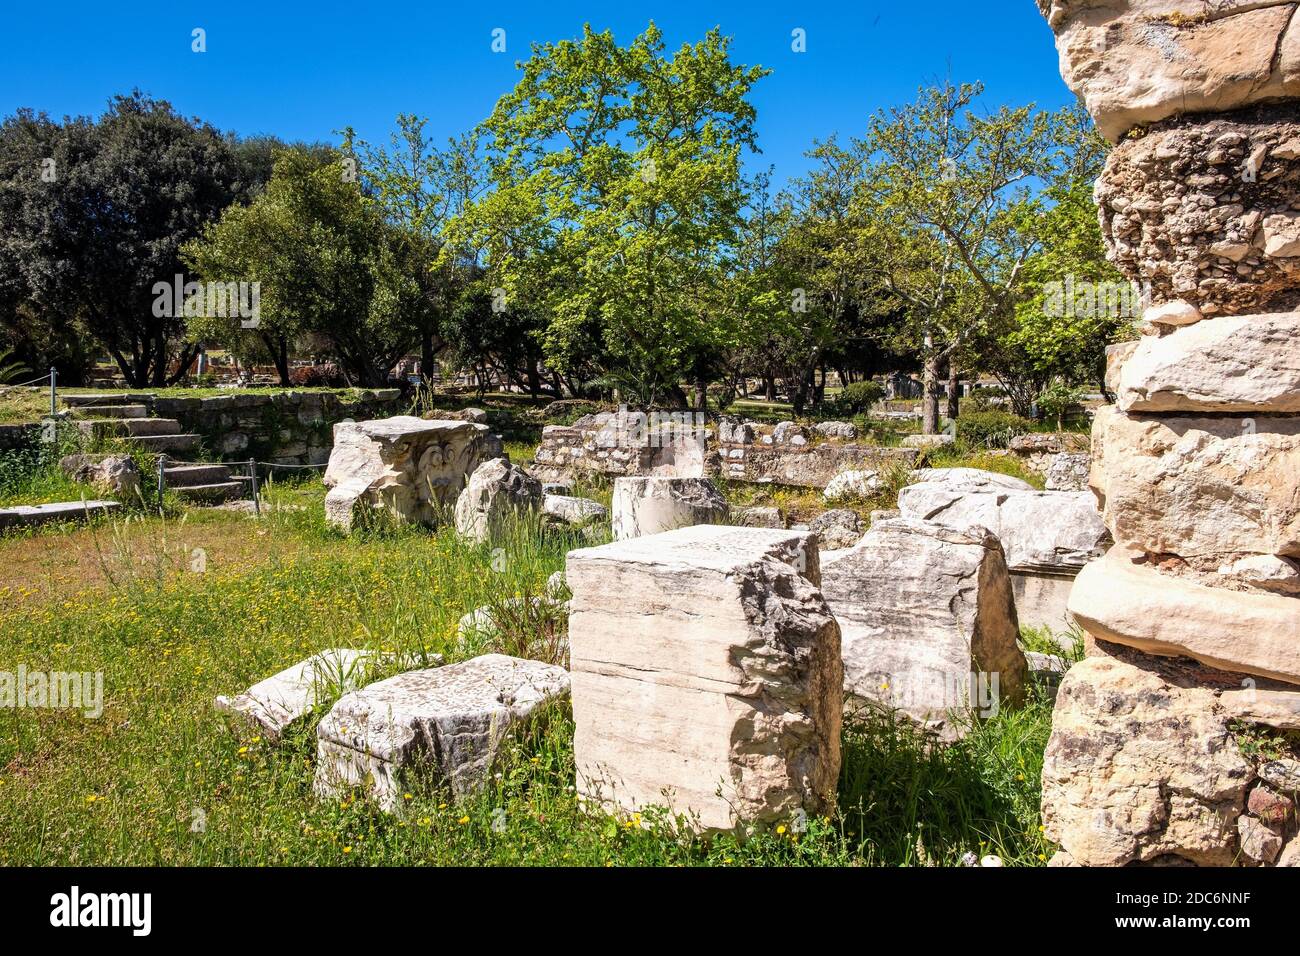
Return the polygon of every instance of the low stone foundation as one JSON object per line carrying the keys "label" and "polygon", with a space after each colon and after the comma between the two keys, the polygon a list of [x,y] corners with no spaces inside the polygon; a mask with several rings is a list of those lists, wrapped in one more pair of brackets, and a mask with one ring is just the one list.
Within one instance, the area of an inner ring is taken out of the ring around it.
{"label": "low stone foundation", "polygon": [[149,402],[152,414],[179,421],[184,432],[199,434],[212,457],[224,460],[254,459],[281,464],[323,464],[329,460],[333,425],[350,418],[357,421],[389,417],[405,410],[397,388],[346,392],[319,392],[293,391],[236,394],[206,397],[155,397]]}

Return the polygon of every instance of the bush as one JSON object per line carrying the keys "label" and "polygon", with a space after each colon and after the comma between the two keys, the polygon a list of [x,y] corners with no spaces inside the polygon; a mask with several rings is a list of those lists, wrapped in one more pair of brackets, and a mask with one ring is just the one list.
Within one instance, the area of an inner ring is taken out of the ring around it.
{"label": "bush", "polygon": [[957,437],[969,446],[976,447],[993,447],[1004,446],[1010,439],[1032,431],[1032,423],[1019,416],[1004,411],[962,411],[957,420]]}
{"label": "bush", "polygon": [[868,412],[870,408],[884,398],[885,390],[881,384],[872,380],[866,380],[848,385],[824,403],[825,410],[831,415],[847,417]]}
{"label": "bush", "polygon": [[308,366],[301,366],[290,369],[289,379],[292,385],[300,387],[331,387],[341,385],[344,381],[337,365],[332,362]]}

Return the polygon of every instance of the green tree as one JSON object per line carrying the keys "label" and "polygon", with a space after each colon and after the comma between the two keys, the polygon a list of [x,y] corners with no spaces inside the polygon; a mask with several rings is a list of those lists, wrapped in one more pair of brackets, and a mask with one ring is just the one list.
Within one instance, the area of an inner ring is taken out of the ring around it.
{"label": "green tree", "polygon": [[653,23],[626,48],[616,44],[611,34],[586,27],[580,40],[536,45],[516,88],[500,100],[485,126],[494,189],[474,204],[460,226],[483,251],[491,282],[503,291],[506,308],[522,307],[545,317],[547,360],[570,371],[584,360],[580,351],[597,342],[605,370],[621,372],[649,400],[682,401],[681,382],[691,380],[702,403],[707,371],[715,368],[733,333],[726,328],[721,261],[733,237],[744,199],[740,170],[741,150],[754,145],[754,109],[746,97],[764,70],[731,64],[727,41],[715,28],[701,41],[666,56],[661,33]]}
{"label": "green tree", "polygon": [[434,368],[437,354],[457,331],[448,327],[472,311],[459,307],[477,273],[469,250],[447,243],[446,228],[484,188],[486,176],[477,131],[447,142],[441,149],[425,132],[428,120],[411,114],[400,114],[388,146],[373,145],[357,138],[351,127],[343,131],[345,154],[356,157],[365,199],[393,226],[407,233],[406,248],[412,267],[405,273],[415,280],[419,292],[409,303],[418,328],[422,366],[427,371]]}
{"label": "green tree", "polygon": [[1043,245],[1042,218],[1050,203],[1047,191],[1075,170],[1078,120],[1076,108],[1053,113],[1004,106],[983,116],[972,107],[982,92],[981,84],[944,85],[922,90],[917,102],[877,113],[869,122],[868,135],[855,146],[869,161],[858,219],[863,233],[858,247],[864,270],[876,274],[905,307],[898,337],[902,346],[919,352],[925,389],[923,431],[937,431],[940,379],[945,365],[953,382],[958,362],[969,353],[974,340],[990,326],[1011,316],[1021,295],[1026,263]]}
{"label": "green tree", "polygon": [[260,283],[260,315],[254,328],[245,328],[242,322],[209,317],[192,318],[190,334],[197,341],[218,342],[247,352],[262,345],[287,381],[287,359],[295,343],[309,338],[324,343],[350,383],[370,386],[383,385],[392,366],[417,340],[421,298],[417,273],[425,261],[408,234],[388,224],[364,201],[353,168],[337,155],[327,162],[309,151],[291,149],[277,153],[272,179],[251,205],[233,207],[184,250],[187,262],[205,280],[228,282],[242,279]]}
{"label": "green tree", "polygon": [[133,388],[169,384],[184,376],[197,348],[185,339],[184,316],[156,313],[154,286],[183,271],[178,249],[240,195],[241,170],[225,139],[213,127],[178,115],[168,103],[138,93],[114,98],[100,119],[70,118],[60,124],[23,109],[0,126],[0,235],[9,270],[21,279],[27,319],[40,315],[64,328],[78,326],[111,356]]}

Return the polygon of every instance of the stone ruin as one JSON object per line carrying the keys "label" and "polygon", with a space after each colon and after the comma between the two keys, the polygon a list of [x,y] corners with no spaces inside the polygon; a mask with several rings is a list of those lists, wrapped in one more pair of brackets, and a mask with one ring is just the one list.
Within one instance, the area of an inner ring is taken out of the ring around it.
{"label": "stone ruin", "polygon": [[566,579],[571,591],[570,642],[578,792],[590,805],[630,816],[653,804],[690,817],[693,828],[712,831],[769,824],[823,811],[833,804],[840,763],[842,680],[839,627],[819,589],[820,574],[815,536],[805,533],[752,528],[697,526],[568,553]]}
{"label": "stone ruin", "polygon": [[856,443],[856,429],[850,423],[826,422],[809,429],[790,421],[771,426],[724,415],[713,424],[696,412],[646,413],[621,409],[617,412],[602,412],[583,416],[569,426],[546,425],[530,470],[543,481],[570,481],[583,474],[599,474],[614,477],[721,477],[733,480],[822,489],[839,473],[851,470],[879,471],[895,462],[911,467],[919,455],[915,448],[894,448]]}
{"label": "stone ruin", "polygon": [[1079,574],[1069,607],[1088,636],[1088,658],[1068,671],[1061,684],[1043,771],[1043,816],[1047,836],[1062,846],[1052,864],[1300,864],[1294,803],[1300,784],[1300,762],[1290,757],[1267,761],[1237,743],[1242,729],[1300,730],[1300,317],[1300,119],[1300,23],[1296,3],[1206,2],[1199,0],[1038,0],[1056,35],[1062,74],[1113,146],[1095,191],[1108,256],[1129,279],[1151,290],[1140,341],[1112,348],[1107,365],[1118,400],[1094,418],[1091,482],[1116,545]]}
{"label": "stone ruin", "polygon": [[463,421],[427,420],[410,416],[395,416],[390,418],[358,422],[345,421],[334,425],[334,443],[323,479],[328,490],[325,501],[327,522],[349,531],[359,507],[383,510],[398,520],[435,525],[442,510],[454,507],[470,476],[482,462],[501,456],[500,442],[484,424]]}

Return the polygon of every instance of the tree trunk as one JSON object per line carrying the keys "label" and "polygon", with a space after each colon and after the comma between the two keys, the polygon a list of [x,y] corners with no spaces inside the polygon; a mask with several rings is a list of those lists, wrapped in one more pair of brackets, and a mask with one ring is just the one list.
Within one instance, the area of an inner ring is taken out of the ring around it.
{"label": "tree trunk", "polygon": [[955,422],[959,415],[960,401],[960,385],[957,364],[950,360],[948,364],[948,375],[947,416],[949,420]]}
{"label": "tree trunk", "polygon": [[535,399],[541,394],[541,380],[536,360],[529,359],[527,363],[527,376],[528,388],[530,396]]}
{"label": "tree trunk", "polygon": [[938,357],[928,354],[924,360],[923,369],[923,394],[922,398],[923,416],[922,433],[928,435],[936,434],[938,430],[939,406],[939,373],[940,361]]}
{"label": "tree trunk", "polygon": [[697,377],[694,386],[694,410],[702,413],[707,411],[707,384],[703,377]]}
{"label": "tree trunk", "polygon": [[428,378],[435,367],[436,355],[434,347],[434,336],[432,330],[424,329],[421,333],[421,376]]}
{"label": "tree trunk", "polygon": [[765,399],[770,402],[776,401],[776,390],[775,377],[770,374],[765,374],[763,378]]}

